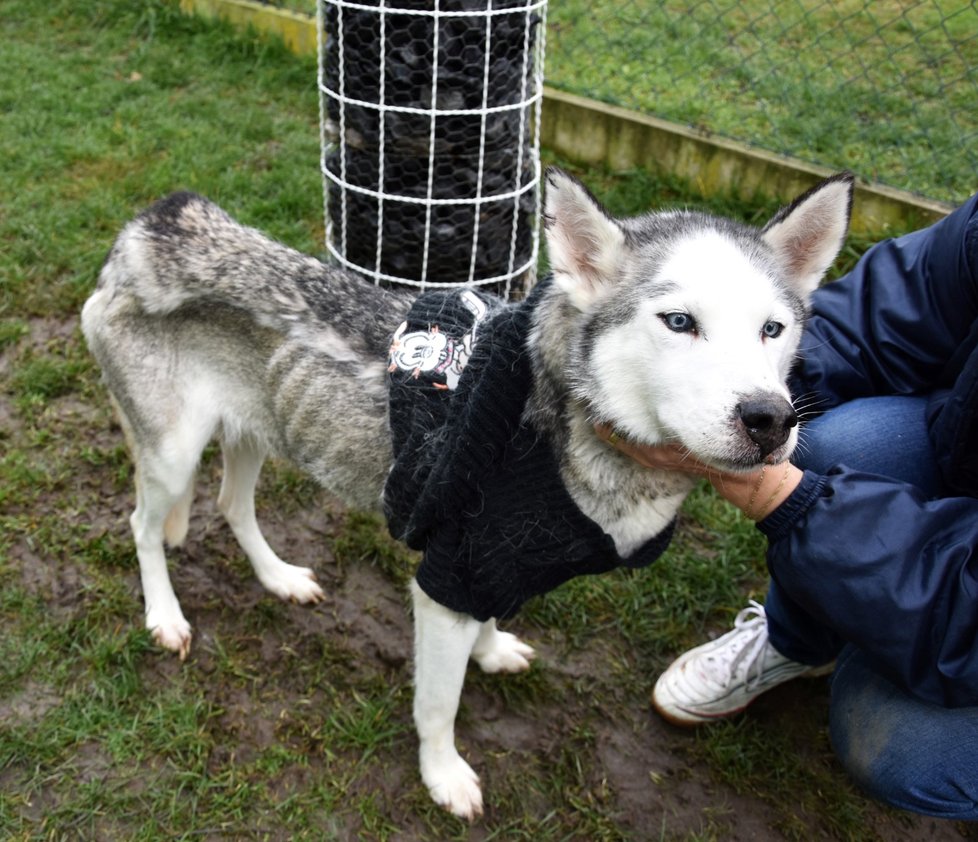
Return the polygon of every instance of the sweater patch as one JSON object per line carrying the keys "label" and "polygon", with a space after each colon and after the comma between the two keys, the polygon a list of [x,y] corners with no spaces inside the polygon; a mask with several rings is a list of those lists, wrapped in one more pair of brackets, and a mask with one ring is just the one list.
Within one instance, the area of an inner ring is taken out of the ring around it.
{"label": "sweater patch", "polygon": [[413,379],[419,379],[423,373],[435,388],[454,390],[474,348],[479,323],[484,320],[488,312],[485,302],[471,291],[465,290],[458,297],[459,303],[472,314],[471,328],[460,337],[453,336],[442,329],[438,323],[428,324],[426,328],[409,330],[410,324],[407,320],[401,324],[395,333],[390,347],[388,372],[392,374],[399,370],[409,372]]}
{"label": "sweater patch", "polygon": [[564,485],[556,456],[548,440],[523,418],[533,383],[530,355],[526,345],[533,309],[549,285],[545,279],[518,305],[469,292],[429,292],[418,298],[392,343],[389,365],[389,403],[393,461],[384,490],[384,508],[391,534],[424,554],[415,578],[428,597],[450,609],[483,620],[511,617],[527,599],[549,591],[575,576],[602,573],[621,566],[640,567],[653,562],[668,546],[673,524],[626,559],[620,557],[610,536],[581,512]]}

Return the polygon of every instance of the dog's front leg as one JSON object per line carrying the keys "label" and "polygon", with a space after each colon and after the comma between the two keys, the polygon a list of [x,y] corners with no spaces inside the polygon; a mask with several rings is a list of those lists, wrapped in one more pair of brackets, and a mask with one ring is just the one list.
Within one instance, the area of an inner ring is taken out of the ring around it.
{"label": "dog's front leg", "polygon": [[478,776],[458,753],[454,742],[454,725],[468,661],[479,635],[482,624],[470,616],[453,612],[437,603],[422,592],[416,583],[412,582],[415,635],[415,678],[414,717],[420,743],[419,751],[421,776],[435,802],[457,815],[470,821],[482,813],[482,797]]}
{"label": "dog's front leg", "polygon": [[481,624],[480,631],[471,655],[485,673],[517,673],[527,670],[535,656],[534,649],[512,634],[498,630],[496,620],[492,619]]}

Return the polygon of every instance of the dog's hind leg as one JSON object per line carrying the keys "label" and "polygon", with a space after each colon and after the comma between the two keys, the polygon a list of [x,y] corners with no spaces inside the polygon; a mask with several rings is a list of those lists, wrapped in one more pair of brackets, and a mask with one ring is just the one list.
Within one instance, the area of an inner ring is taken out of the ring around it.
{"label": "dog's hind leg", "polygon": [[268,544],[261,532],[255,516],[254,492],[265,455],[264,451],[252,439],[244,438],[234,441],[222,441],[224,471],[218,504],[240,545],[249,559],[258,578],[269,591],[283,599],[301,603],[319,602],[325,597],[311,569],[288,564],[278,557]]}
{"label": "dog's hind leg", "polygon": [[195,472],[191,477],[184,491],[173,505],[164,522],[164,536],[167,545],[172,548],[182,547],[186,539],[189,528],[189,514],[194,495],[194,488]]}
{"label": "dog's hind leg", "polygon": [[516,635],[498,630],[495,619],[491,619],[481,625],[480,632],[472,651],[472,657],[485,673],[512,673],[526,671],[535,656],[533,648],[522,642]]}
{"label": "dog's hind leg", "polygon": [[136,465],[136,507],[130,519],[138,556],[146,611],[146,625],[158,643],[185,659],[190,649],[192,635],[190,625],[184,617],[170,580],[164,549],[164,538],[169,522],[172,528],[174,518],[185,521],[189,499],[188,490],[192,487],[198,459],[214,427],[188,428],[169,432],[164,440],[155,444],[133,447],[133,454]]}
{"label": "dog's hind leg", "polygon": [[451,611],[435,602],[422,592],[416,583],[412,582],[415,632],[415,677],[414,718],[420,742],[419,753],[421,777],[435,802],[461,817],[471,820],[482,813],[482,797],[478,776],[458,753],[454,742],[454,726],[468,661],[479,636],[481,624],[472,617]]}

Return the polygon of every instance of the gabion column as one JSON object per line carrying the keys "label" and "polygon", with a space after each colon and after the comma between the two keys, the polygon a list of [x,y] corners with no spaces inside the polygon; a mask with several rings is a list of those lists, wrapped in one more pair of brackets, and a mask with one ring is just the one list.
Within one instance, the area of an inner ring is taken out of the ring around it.
{"label": "gabion column", "polygon": [[320,53],[319,78],[322,118],[322,168],[326,201],[326,247],[343,264],[378,282],[426,287],[485,285],[506,296],[533,282],[538,249],[539,135],[546,0],[319,0]]}

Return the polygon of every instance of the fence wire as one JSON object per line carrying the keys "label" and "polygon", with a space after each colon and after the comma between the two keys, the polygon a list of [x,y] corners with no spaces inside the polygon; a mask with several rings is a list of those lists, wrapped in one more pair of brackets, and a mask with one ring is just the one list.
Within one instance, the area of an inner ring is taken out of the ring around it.
{"label": "fence wire", "polygon": [[959,202],[978,189],[978,3],[953,2],[832,1],[706,0],[699,2],[651,2],[647,0],[551,0],[546,69],[547,83],[564,90],[622,106],[778,153],[832,168],[850,168],[867,179],[943,201]]}
{"label": "fence wire", "polygon": [[320,85],[323,125],[322,167],[326,199],[327,248],[340,262],[376,280],[421,287],[485,285],[508,298],[514,281],[519,288],[532,279],[537,260],[539,204],[539,131],[546,0],[320,0]]}
{"label": "fence wire", "polygon": [[[545,81],[551,86],[826,167],[852,169],[864,178],[945,202],[961,202],[978,188],[978,0],[732,0],[549,0]],[[315,0],[276,0],[292,9],[314,13]]]}

